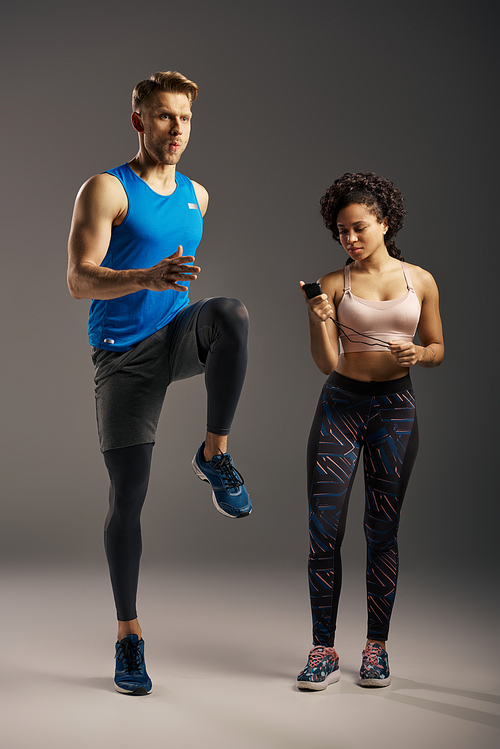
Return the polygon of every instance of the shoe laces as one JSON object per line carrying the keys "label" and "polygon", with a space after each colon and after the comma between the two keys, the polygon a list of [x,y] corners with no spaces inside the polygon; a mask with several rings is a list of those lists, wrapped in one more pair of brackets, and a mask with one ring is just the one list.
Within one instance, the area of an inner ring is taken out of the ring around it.
{"label": "shoe laces", "polygon": [[132,643],[128,637],[120,641],[116,653],[117,660],[124,661],[128,671],[135,671],[139,669],[143,662],[143,657],[139,647],[139,641]]}
{"label": "shoe laces", "polygon": [[369,644],[364,651],[364,657],[369,665],[378,666],[378,658],[380,653],[380,649],[373,644]]}
{"label": "shoe laces", "polygon": [[319,665],[325,656],[329,656],[333,657],[333,653],[328,652],[328,649],[323,646],[316,646],[310,651],[309,658],[309,667],[313,668]]}
{"label": "shoe laces", "polygon": [[213,469],[219,473],[225,489],[228,490],[233,490],[244,484],[244,479],[234,466],[229,454],[221,452],[220,459],[212,462]]}

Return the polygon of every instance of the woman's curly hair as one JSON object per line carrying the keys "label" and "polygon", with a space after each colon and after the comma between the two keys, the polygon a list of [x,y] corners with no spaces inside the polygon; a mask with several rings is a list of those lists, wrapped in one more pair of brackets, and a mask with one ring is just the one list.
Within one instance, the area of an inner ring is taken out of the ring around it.
{"label": "woman's curly hair", "polygon": [[[346,173],[340,178],[335,181],[320,200],[321,212],[325,226],[330,230],[335,240],[340,242],[337,224],[337,217],[340,210],[346,206],[354,203],[363,204],[380,222],[386,217],[388,224],[388,228],[385,238],[385,244],[390,255],[398,259],[403,260],[402,256],[393,239],[404,223],[405,212],[404,207],[404,199],[401,193],[390,180],[381,177],[372,172]],[[353,259],[349,258],[346,264],[352,263]]]}

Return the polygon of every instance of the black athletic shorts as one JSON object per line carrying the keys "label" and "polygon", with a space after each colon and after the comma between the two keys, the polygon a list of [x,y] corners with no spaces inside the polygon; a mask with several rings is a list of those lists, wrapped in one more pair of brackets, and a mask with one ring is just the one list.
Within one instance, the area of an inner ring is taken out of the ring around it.
{"label": "black athletic shorts", "polygon": [[185,308],[166,326],[125,352],[116,352],[96,348],[92,348],[92,358],[95,368],[95,389],[97,422],[101,451],[154,442],[159,418],[168,385],[173,381],[185,379],[203,373],[205,368],[199,359],[196,328],[199,311],[207,300],[203,299]]}

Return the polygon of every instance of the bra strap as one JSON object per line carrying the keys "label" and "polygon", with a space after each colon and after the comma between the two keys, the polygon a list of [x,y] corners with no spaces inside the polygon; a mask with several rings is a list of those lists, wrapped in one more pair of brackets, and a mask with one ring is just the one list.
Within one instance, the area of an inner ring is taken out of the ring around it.
{"label": "bra strap", "polygon": [[409,291],[414,291],[411,280],[411,278],[409,270],[406,264],[402,261],[399,262],[401,262],[407,286]]}
{"label": "bra strap", "polygon": [[344,268],[344,293],[350,291],[351,286],[350,269],[350,265],[346,265]]}

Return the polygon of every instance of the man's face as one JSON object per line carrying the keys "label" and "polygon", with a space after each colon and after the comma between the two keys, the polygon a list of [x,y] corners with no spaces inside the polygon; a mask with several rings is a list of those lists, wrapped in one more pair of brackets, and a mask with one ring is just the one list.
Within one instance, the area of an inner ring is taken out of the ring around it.
{"label": "man's face", "polygon": [[142,105],[140,114],[134,113],[131,118],[135,129],[143,133],[144,141],[144,147],[150,157],[155,163],[167,165],[176,165],[187,145],[190,136],[192,112],[190,102],[187,96],[181,93],[169,93],[161,91],[155,93]]}

